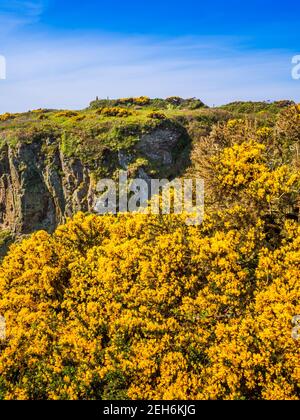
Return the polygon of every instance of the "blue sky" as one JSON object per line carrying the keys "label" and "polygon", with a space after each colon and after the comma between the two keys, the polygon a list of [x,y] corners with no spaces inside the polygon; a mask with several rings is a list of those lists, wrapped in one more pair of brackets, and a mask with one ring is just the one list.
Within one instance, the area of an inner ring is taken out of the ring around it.
{"label": "blue sky", "polygon": [[210,105],[240,100],[273,100],[287,98],[300,102],[300,82],[291,78],[292,57],[300,53],[300,3],[295,0],[276,1],[266,0],[254,0],[250,2],[238,0],[216,1],[185,0],[145,1],[139,0],[115,1],[25,0],[0,0],[0,55],[5,56],[7,63],[7,80],[0,80],[0,112],[18,112],[40,107],[53,108],[84,108],[95,96],[112,97],[147,95],[151,97],[177,95],[185,97],[197,96]]}

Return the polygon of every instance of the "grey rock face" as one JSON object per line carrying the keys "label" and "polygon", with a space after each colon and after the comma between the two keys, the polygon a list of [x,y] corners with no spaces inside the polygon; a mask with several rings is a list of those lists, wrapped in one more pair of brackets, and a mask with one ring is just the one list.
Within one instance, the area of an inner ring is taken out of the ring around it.
{"label": "grey rock face", "polygon": [[79,160],[67,158],[57,149],[50,160],[44,154],[40,143],[20,144],[15,148],[6,147],[2,152],[0,160],[0,225],[2,229],[9,229],[15,233],[30,233],[39,229],[50,231],[54,230],[57,225],[63,223],[66,217],[71,215],[80,210],[89,211],[90,191],[90,177],[88,171]]}
{"label": "grey rock face", "polygon": [[165,165],[171,165],[174,161],[172,152],[181,139],[182,133],[174,128],[175,129],[170,128],[164,129],[158,128],[158,129],[149,134],[144,135],[141,139],[139,146],[138,146],[142,153],[150,159],[160,164]]}

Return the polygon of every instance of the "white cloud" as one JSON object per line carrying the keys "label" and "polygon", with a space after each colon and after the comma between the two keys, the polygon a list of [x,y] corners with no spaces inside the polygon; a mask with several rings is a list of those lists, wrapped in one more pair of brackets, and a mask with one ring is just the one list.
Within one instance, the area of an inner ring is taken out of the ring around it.
{"label": "white cloud", "polygon": [[18,15],[27,16],[38,16],[42,14],[48,1],[44,0],[37,0],[33,1],[25,0],[2,0],[1,5],[0,12],[11,13]]}
{"label": "white cloud", "polygon": [[34,24],[38,22],[48,3],[48,0],[27,1],[11,0],[1,0],[0,6],[0,46],[2,46],[1,44],[6,44],[8,39],[16,34],[16,32],[22,29],[28,25]]}
{"label": "white cloud", "polygon": [[159,97],[178,95],[185,97],[197,96],[210,105],[224,103],[236,100],[272,100],[286,98],[300,101],[300,83],[291,79],[291,53],[273,50],[262,52],[248,50],[235,40],[224,38],[184,38],[164,40],[156,38],[139,37],[103,36],[92,34],[65,36],[49,39],[41,34],[37,38],[25,36],[16,40],[11,39],[6,49],[7,55],[7,81],[0,81],[0,112],[17,112],[40,107],[53,108],[84,108],[95,96],[106,97],[116,97],[144,95]]}

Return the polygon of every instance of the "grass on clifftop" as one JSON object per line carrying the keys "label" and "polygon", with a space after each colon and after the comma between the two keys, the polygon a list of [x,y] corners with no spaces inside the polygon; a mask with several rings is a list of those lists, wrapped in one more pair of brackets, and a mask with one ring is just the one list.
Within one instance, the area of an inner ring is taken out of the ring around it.
{"label": "grass on clifftop", "polygon": [[7,113],[0,115],[0,149],[7,144],[14,146],[20,143],[31,143],[35,141],[41,141],[47,144],[61,144],[62,150],[66,156],[80,158],[87,162],[93,159],[97,159],[107,152],[116,152],[120,150],[131,150],[143,134],[148,133],[159,127],[174,126],[183,126],[192,139],[198,139],[203,136],[208,135],[214,124],[227,121],[234,118],[248,118],[256,121],[259,126],[273,127],[277,114],[284,108],[290,105],[292,101],[280,101],[272,103],[264,102],[236,102],[217,108],[208,108],[201,100],[193,98],[185,99],[174,97],[163,99],[151,99],[147,97],[134,98],[114,99],[107,100],[98,98],[90,104],[88,108],[80,111],[39,109],[17,114],[11,114]]}

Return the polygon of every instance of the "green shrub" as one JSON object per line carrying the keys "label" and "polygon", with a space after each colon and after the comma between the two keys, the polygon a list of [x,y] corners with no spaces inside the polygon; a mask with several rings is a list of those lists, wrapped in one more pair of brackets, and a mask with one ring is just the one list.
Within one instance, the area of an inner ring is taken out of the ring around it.
{"label": "green shrub", "polygon": [[287,108],[295,103],[287,100],[280,100],[282,101],[268,102],[254,102],[250,101],[246,102],[239,101],[235,102],[222,106],[222,108],[232,112],[248,114],[258,114],[263,112],[267,112],[272,114],[276,114],[280,112],[283,108]]}
{"label": "green shrub", "polygon": [[163,120],[167,119],[166,115],[162,113],[158,112],[150,112],[152,113],[148,114],[148,118],[154,119]]}
{"label": "green shrub", "polygon": [[175,96],[167,98],[166,97],[166,102],[174,107],[182,109],[188,109],[193,110],[205,107],[205,104],[200,100],[196,98],[191,98],[185,99]]}
{"label": "green shrub", "polygon": [[182,98],[175,96],[171,97],[166,98],[166,102],[172,105],[176,106],[180,106],[183,102],[184,100]]}
{"label": "green shrub", "polygon": [[48,116],[44,114],[40,114],[38,117],[39,120],[43,120],[48,119]]}
{"label": "green shrub", "polygon": [[84,120],[85,118],[86,120],[86,116],[84,115],[78,115],[71,118],[72,123],[73,122],[79,122]]}

